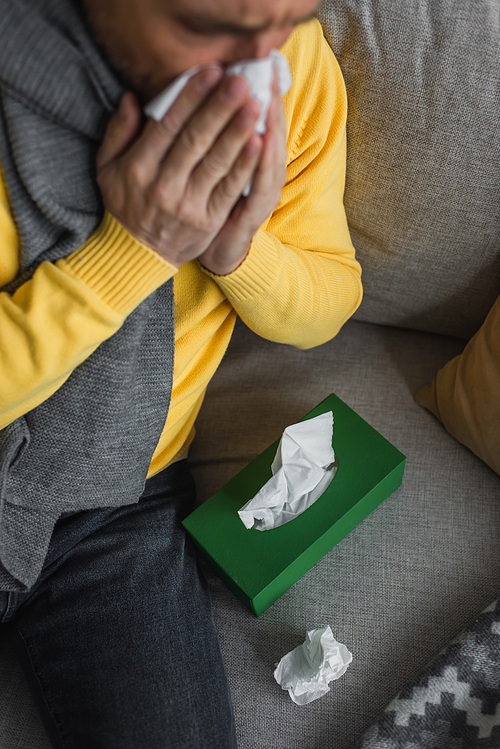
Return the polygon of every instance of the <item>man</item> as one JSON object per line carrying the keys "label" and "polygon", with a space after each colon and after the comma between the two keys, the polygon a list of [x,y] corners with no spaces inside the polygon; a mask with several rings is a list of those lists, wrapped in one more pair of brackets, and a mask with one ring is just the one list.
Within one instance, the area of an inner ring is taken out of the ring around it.
{"label": "man", "polygon": [[[317,3],[309,0],[35,0],[13,3],[1,0],[0,63],[2,85],[0,235],[0,616],[13,635],[53,746],[86,748],[235,747],[236,741],[230,698],[211,614],[208,589],[180,523],[194,502],[194,488],[183,455],[194,435],[193,425],[208,383],[226,350],[237,314],[262,337],[305,348],[329,341],[361,302],[360,276],[342,205],[345,165],[345,91],[338,67],[313,16]],[[290,62],[294,84],[282,102],[275,82],[265,136],[253,134],[259,112],[243,77],[226,78],[219,68],[239,60],[264,57],[280,46]],[[209,62],[220,62],[194,76],[160,123],[142,120],[141,107],[186,69]],[[252,176],[249,197],[239,197]]]}

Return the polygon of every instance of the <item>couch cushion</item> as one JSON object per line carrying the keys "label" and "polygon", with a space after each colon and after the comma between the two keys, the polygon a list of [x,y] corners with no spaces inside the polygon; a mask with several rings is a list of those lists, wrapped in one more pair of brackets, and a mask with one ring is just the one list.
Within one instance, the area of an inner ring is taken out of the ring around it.
{"label": "couch cushion", "polygon": [[[441,424],[412,398],[440,367],[463,349],[464,341],[424,333],[349,321],[333,341],[307,352],[261,340],[240,324],[227,354],[210,387],[199,417],[198,434],[189,455],[201,499],[207,498],[283,432],[284,426],[295,422],[333,391],[408,456],[402,486],[257,620],[210,572],[216,621],[234,698],[240,749],[347,749],[407,681],[421,671],[428,661],[498,594],[500,574],[500,477],[448,434]],[[355,660],[340,680],[331,684],[331,693],[305,707],[297,707],[273,680],[274,663],[304,640],[306,630],[330,624],[335,637],[352,651]]]}
{"label": "couch cushion", "polygon": [[404,0],[325,0],[319,17],[343,71],[348,93],[348,152],[345,202],[352,238],[363,270],[364,300],[356,315],[357,319],[420,329],[469,338],[478,330],[498,294],[500,283],[500,121],[500,42],[498,0]]}
{"label": "couch cushion", "polygon": [[431,385],[418,392],[416,396],[416,402],[430,410],[444,425],[453,436],[468,447],[500,475],[500,296],[480,329],[467,345],[462,353],[449,362],[438,372]]}

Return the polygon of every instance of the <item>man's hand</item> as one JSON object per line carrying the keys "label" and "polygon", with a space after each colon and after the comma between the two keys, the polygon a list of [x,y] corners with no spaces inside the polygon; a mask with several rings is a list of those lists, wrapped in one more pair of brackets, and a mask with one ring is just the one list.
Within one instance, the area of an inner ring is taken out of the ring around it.
{"label": "man's hand", "polygon": [[[106,208],[140,241],[156,251],[176,267],[195,258],[202,258],[207,268],[221,274],[228,273],[240,264],[246,255],[252,236],[279,199],[278,191],[274,189],[275,202],[270,206],[269,178],[262,174],[264,165],[274,163],[276,156],[275,133],[271,132],[262,138],[253,132],[259,113],[258,104],[251,98],[247,81],[237,76],[221,80],[222,71],[210,68],[193,77],[161,121],[148,120],[141,133],[141,111],[135,96],[130,93],[124,95],[118,111],[111,120],[97,158],[97,178]],[[251,196],[247,199],[239,199],[258,164]],[[241,234],[237,251],[233,242]],[[263,190],[269,194],[264,199]]]}
{"label": "man's hand", "polygon": [[282,189],[286,179],[286,121],[279,88],[277,75],[275,71],[273,82],[273,96],[269,109],[266,122],[266,132],[263,137],[263,149],[258,166],[253,177],[252,188],[248,198],[240,198],[221,230],[199,259],[202,264],[217,275],[225,275],[236,269],[246,257],[252,239],[258,229],[274,209],[280,199]]}

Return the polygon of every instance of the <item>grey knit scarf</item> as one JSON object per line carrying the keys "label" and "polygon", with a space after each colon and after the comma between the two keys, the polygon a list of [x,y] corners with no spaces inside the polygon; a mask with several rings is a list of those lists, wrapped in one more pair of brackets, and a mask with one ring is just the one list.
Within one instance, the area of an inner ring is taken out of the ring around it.
{"label": "grey knit scarf", "polygon": [[[0,431],[0,590],[28,591],[40,573],[55,522],[63,512],[134,503],[141,494],[150,462],[167,417],[173,374],[174,338],[173,284],[171,280],[148,297],[126,320],[121,329],[94,352],[49,399]],[[21,241],[20,273],[13,283],[1,290],[10,293],[29,279],[43,260],[54,261],[80,247],[102,219],[103,207],[95,176],[95,157],[111,113],[116,109],[123,87],[91,35],[77,0],[0,0],[0,156]]]}

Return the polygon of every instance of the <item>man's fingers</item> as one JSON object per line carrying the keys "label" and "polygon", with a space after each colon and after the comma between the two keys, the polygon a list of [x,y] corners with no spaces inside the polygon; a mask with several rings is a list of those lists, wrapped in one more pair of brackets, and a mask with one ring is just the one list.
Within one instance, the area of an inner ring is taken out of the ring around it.
{"label": "man's fingers", "polygon": [[286,180],[287,147],[286,138],[286,120],[276,79],[273,86],[273,97],[269,109],[266,121],[266,132],[263,136],[263,146],[261,158],[254,175],[252,190],[248,199],[249,207],[260,203],[261,197],[275,192],[276,204],[279,200],[279,194],[276,190],[281,190]]}
{"label": "man's fingers", "polygon": [[230,172],[244,145],[251,137],[259,116],[260,105],[251,98],[232,120],[220,136],[212,148],[201,162],[195,169],[188,184],[188,192],[195,201],[206,200],[218,183],[222,181]]}
{"label": "man's fingers", "polygon": [[266,121],[266,127],[267,131],[272,131],[277,133],[278,139],[278,149],[280,157],[284,156],[286,159],[286,149],[287,127],[286,119],[276,71],[275,70],[273,81],[273,94]]}
{"label": "man's fingers", "polygon": [[135,144],[130,154],[131,158],[140,160],[146,165],[158,167],[158,165],[165,157],[172,145],[184,130],[188,122],[203,104],[207,97],[215,88],[223,76],[223,70],[217,67],[212,67],[201,71],[190,79],[170,108],[159,122],[149,118],[142,134]]}
{"label": "man's fingers", "polygon": [[133,141],[139,130],[141,123],[141,113],[139,105],[135,95],[130,92],[126,92],[122,97],[119,107],[110,120],[107,127],[106,133],[98,153],[96,163],[98,172],[110,163],[121,156]]}
{"label": "man's fingers", "polygon": [[260,157],[262,149],[262,139],[258,134],[253,134],[242,150],[235,162],[233,167],[227,177],[219,183],[213,192],[209,201],[208,210],[209,214],[217,214],[221,212],[229,213],[232,208],[240,198],[245,188],[252,176]]}
{"label": "man's fingers", "polygon": [[[239,76],[229,76],[223,83],[206,104],[191,120],[182,131],[165,162],[163,179],[169,180],[173,174],[185,173],[187,179],[190,173],[205,156],[212,147],[218,137],[238,110],[242,108],[249,96],[250,91],[247,81]],[[240,149],[245,141],[240,142]]]}
{"label": "man's fingers", "polygon": [[268,215],[279,202],[281,191],[286,179],[286,166],[284,161],[279,155],[280,149],[276,133],[269,131],[262,136],[263,144],[261,157],[253,177],[252,189],[248,198],[248,210],[258,210],[266,208],[263,201],[269,205],[273,203]]}

